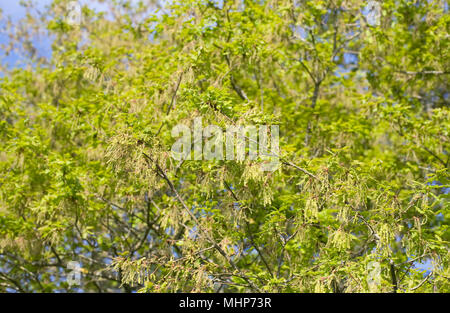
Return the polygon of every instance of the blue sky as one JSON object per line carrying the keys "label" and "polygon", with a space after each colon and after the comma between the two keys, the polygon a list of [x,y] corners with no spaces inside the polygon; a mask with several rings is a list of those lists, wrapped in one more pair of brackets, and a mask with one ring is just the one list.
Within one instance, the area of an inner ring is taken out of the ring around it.
{"label": "blue sky", "polygon": [[[26,9],[20,5],[20,0],[0,0],[0,8],[3,18],[10,16],[13,22],[17,21],[25,17]],[[37,38],[32,42],[37,49],[37,51],[40,56],[49,57],[51,56],[51,42],[50,38]],[[19,55],[13,53],[8,56],[4,57],[4,52],[0,47],[0,58],[1,62],[12,66],[18,63],[21,59]],[[77,2],[83,5],[89,5],[93,9],[97,11],[102,11],[106,9],[107,5],[88,0],[78,0]],[[36,7],[39,11],[43,11],[53,0],[32,0]],[[0,44],[3,44],[7,42],[7,35],[0,30]],[[0,28],[3,24],[0,20]]]}
{"label": "blue sky", "polygon": [[[20,0],[0,0],[0,9],[2,12],[1,16],[4,18],[10,16],[13,22],[16,22],[26,16],[26,9],[20,5]],[[48,58],[51,56],[51,39],[47,37],[45,38],[36,38],[33,43],[39,55]],[[106,0],[105,3],[100,3],[95,0],[72,0],[77,2],[82,6],[88,6],[96,12],[108,11],[108,5]],[[4,52],[0,47],[0,60],[3,64],[6,63],[10,68],[14,65],[19,65],[21,60],[20,56],[13,54],[6,57],[4,56]],[[32,0],[34,7],[40,11],[44,11],[45,7],[51,4],[53,0]],[[1,31],[2,22],[0,19],[0,44],[3,44],[7,42],[7,35]],[[141,0],[131,0],[131,3],[137,3]]]}
{"label": "blue sky", "polygon": [[[2,18],[10,17],[13,22],[17,21],[24,17],[26,13],[26,9],[20,5],[20,0],[0,0],[0,8],[2,12]],[[33,41],[33,43],[36,47],[40,55],[46,56],[50,56],[51,52],[50,46],[51,42],[48,38],[42,38],[39,40]],[[4,52],[0,47],[0,55],[2,63],[6,63],[11,66],[20,62],[20,56],[14,53],[13,53],[8,56],[4,57]],[[40,1],[35,1],[36,7],[42,10],[47,5],[52,1],[50,0],[38,0]],[[7,42],[7,35],[2,31],[0,34],[0,44],[3,44]],[[3,25],[3,21],[0,22],[0,27],[4,26]]]}

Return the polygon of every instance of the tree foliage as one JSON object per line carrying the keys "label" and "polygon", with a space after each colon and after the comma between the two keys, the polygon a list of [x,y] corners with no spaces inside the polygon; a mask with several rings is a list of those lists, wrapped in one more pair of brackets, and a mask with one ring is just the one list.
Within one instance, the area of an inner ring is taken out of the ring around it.
{"label": "tree foliage", "polygon": [[[380,0],[380,23],[374,25],[367,20],[366,1],[356,0],[305,1],[301,0],[188,0],[159,3],[152,1],[108,1],[110,11],[101,13],[84,5],[80,25],[67,22],[67,1],[56,0],[43,12],[31,11],[21,22],[3,23],[10,39],[3,51],[22,53],[21,66],[3,66],[0,82],[0,290],[25,292],[86,291],[197,292],[449,292],[449,192],[450,188],[449,161],[449,13],[444,1]],[[280,125],[280,168],[273,172],[260,171],[261,160],[198,160],[174,161],[169,152],[174,142],[170,131],[177,123],[191,126],[195,117],[202,117],[204,125]],[[67,281],[69,261],[80,261],[82,274],[81,286],[70,286]],[[42,57],[34,46],[36,35],[52,38],[52,57]],[[375,262],[381,266],[380,283],[370,287],[368,266]],[[426,261],[429,265],[427,274],[416,265]]]}

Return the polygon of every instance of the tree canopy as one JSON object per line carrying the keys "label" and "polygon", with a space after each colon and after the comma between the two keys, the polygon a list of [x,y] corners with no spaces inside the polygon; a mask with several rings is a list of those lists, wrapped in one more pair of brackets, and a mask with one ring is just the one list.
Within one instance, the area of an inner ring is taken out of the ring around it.
{"label": "tree canopy", "polygon": [[[20,64],[9,65],[2,61],[0,84],[0,291],[37,292],[76,291],[207,292],[449,292],[450,190],[449,30],[450,22],[446,1],[372,0],[378,12],[369,12],[367,0],[239,0],[109,1],[106,12],[84,5],[74,21],[73,1],[55,0],[42,12],[29,7],[29,13],[21,22],[2,17],[2,32],[10,35],[2,50],[6,53],[21,53]],[[216,125],[223,129],[230,125],[279,125],[279,167],[274,171],[261,171],[262,158],[238,160],[176,160],[171,156],[172,130],[178,124],[190,126],[201,116],[204,125]],[[78,285],[69,284],[70,262],[80,262],[81,279]],[[42,56],[36,46],[36,39],[51,38],[51,57]],[[379,276],[373,277],[373,268],[378,268]],[[426,270],[417,265],[428,263]]]}

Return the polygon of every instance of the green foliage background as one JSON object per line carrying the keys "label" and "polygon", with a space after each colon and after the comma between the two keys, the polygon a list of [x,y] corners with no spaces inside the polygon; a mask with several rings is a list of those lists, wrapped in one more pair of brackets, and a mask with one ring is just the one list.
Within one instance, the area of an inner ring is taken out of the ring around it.
{"label": "green foliage background", "polygon": [[[380,25],[368,25],[365,0],[304,1],[300,0],[235,1],[187,0],[164,3],[109,0],[110,13],[99,13],[83,6],[81,25],[67,23],[67,1],[57,0],[40,14],[33,11],[22,21],[6,24],[11,43],[2,49],[22,51],[24,67],[1,67],[0,92],[0,291],[40,292],[71,291],[209,292],[449,292],[449,180],[449,14],[445,1],[386,0],[381,2]],[[172,126],[182,123],[188,125],[199,115],[205,124],[228,125],[280,125],[281,167],[273,173],[259,171],[260,161],[174,161],[170,156]],[[53,38],[51,59],[39,58],[32,40],[37,33]],[[69,261],[78,261],[82,266],[81,286],[68,286]],[[381,265],[380,285],[370,286],[368,265],[374,261]],[[425,274],[415,266],[421,262],[430,262],[429,272]]]}

